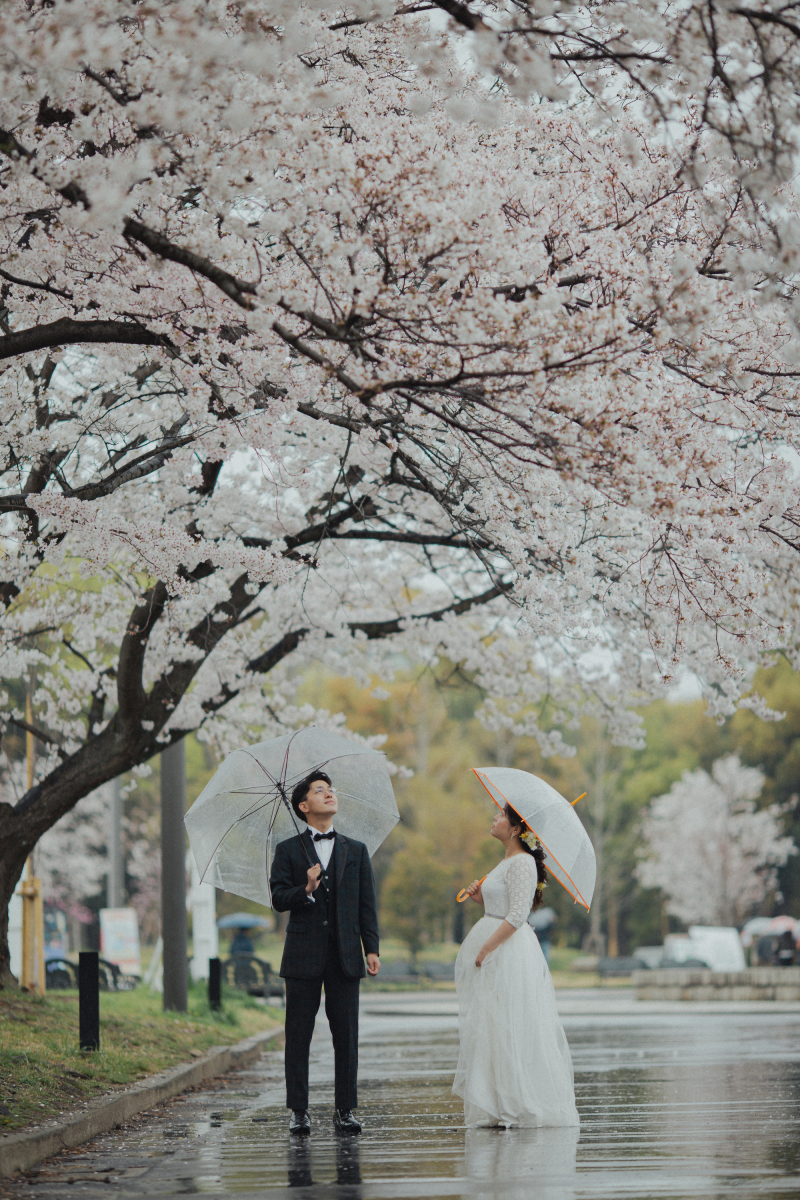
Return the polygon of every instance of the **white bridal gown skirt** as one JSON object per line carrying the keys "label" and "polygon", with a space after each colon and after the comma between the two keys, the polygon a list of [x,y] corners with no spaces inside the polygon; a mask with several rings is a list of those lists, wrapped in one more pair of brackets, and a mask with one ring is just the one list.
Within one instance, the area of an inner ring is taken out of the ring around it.
{"label": "white bridal gown skirt", "polygon": [[558,1014],[552,980],[536,935],[526,923],[485,959],[480,969],[475,966],[475,956],[498,926],[497,918],[483,917],[470,931],[460,949],[456,964],[456,986],[459,998],[460,1053],[452,1091],[463,1098],[466,1126],[538,1127],[543,1126],[578,1126],[579,1118],[575,1104],[572,1061],[567,1042]]}

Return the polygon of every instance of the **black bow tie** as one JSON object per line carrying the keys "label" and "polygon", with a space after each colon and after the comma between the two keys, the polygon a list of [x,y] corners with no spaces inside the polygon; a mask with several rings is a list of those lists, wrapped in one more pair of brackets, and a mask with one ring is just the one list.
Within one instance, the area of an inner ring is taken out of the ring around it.
{"label": "black bow tie", "polygon": [[312,835],[313,841],[330,840],[334,839],[335,835],[335,831],[331,830],[330,832],[326,833],[321,833],[317,832]]}

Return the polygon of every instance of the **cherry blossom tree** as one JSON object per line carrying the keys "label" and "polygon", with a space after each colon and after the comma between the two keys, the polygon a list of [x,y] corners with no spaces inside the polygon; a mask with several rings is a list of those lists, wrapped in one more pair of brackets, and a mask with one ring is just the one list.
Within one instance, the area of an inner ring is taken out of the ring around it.
{"label": "cherry blossom tree", "polygon": [[[686,667],[696,671],[718,716],[734,711],[759,656],[778,645],[794,656],[796,365],[793,358],[796,195],[786,182],[793,143],[795,39],[789,16],[643,4],[582,8],[359,3],[342,10],[270,3],[123,5],[116,0],[61,0],[0,8],[0,358],[2,362],[2,653],[7,747],[29,723],[18,698],[29,690],[40,753],[33,789],[24,790],[9,759],[0,809],[0,980],[6,978],[5,906],[32,845],[83,796],[194,729],[224,749],[241,739],[317,718],[294,707],[295,680],[315,660],[364,680],[390,675],[398,656],[431,661],[442,652],[472,672],[485,691],[484,719],[537,735],[546,752],[564,748],[553,728],[587,707],[623,742],[639,735],[628,708]],[[744,50],[757,27],[760,75]]]}
{"label": "cherry blossom tree", "polygon": [[84,900],[99,891],[107,870],[108,813],[107,789],[101,788],[84,797],[38,840],[35,853],[35,870],[42,881],[44,901],[54,901],[65,907]]}
{"label": "cherry blossom tree", "polygon": [[782,834],[782,806],[755,807],[766,779],[759,769],[742,766],[737,755],[731,755],[715,761],[710,775],[703,770],[687,771],[668,793],[653,800],[643,823],[643,833],[649,856],[640,863],[637,876],[644,887],[660,888],[667,898],[668,910],[684,922],[730,926],[742,924],[777,887],[777,871],[797,849],[790,838]]}

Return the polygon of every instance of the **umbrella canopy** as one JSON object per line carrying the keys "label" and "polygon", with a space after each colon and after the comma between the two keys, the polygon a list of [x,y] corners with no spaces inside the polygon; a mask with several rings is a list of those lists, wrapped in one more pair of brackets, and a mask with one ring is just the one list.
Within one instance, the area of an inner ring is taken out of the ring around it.
{"label": "umbrella canopy", "polygon": [[243,912],[239,912],[223,917],[217,921],[218,930],[230,929],[270,928],[270,922],[262,916],[250,913]]}
{"label": "umbrella canopy", "polygon": [[767,917],[763,916],[752,918],[745,923],[740,932],[742,944],[746,947],[750,947],[755,939],[769,934],[778,935],[788,930],[796,937],[800,936],[800,922],[789,916],[782,915],[777,917]]}
{"label": "umbrella canopy", "polygon": [[596,859],[591,840],[571,804],[546,782],[530,773],[512,768],[489,767],[472,769],[498,807],[504,808],[507,802],[538,837],[548,856],[547,867],[550,874],[588,911],[592,899],[596,877]]}
{"label": "umbrella canopy", "polygon": [[371,856],[400,819],[384,754],[324,730],[313,727],[234,751],[223,762],[184,818],[200,878],[222,889],[270,906],[269,871],[277,843],[306,829],[305,823],[298,821],[289,803],[293,787],[314,769],[324,769],[330,776],[339,798],[339,810],[334,822],[338,832],[365,843]]}

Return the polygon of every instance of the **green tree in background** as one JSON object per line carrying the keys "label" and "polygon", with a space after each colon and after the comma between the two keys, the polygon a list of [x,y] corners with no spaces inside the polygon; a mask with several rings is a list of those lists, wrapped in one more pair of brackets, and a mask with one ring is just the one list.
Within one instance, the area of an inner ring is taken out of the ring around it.
{"label": "green tree in background", "polygon": [[442,862],[437,847],[418,835],[407,839],[405,846],[395,854],[383,884],[381,898],[385,930],[406,944],[414,965],[420,951],[429,943],[446,941],[450,932],[448,927],[452,905],[452,873]]}

